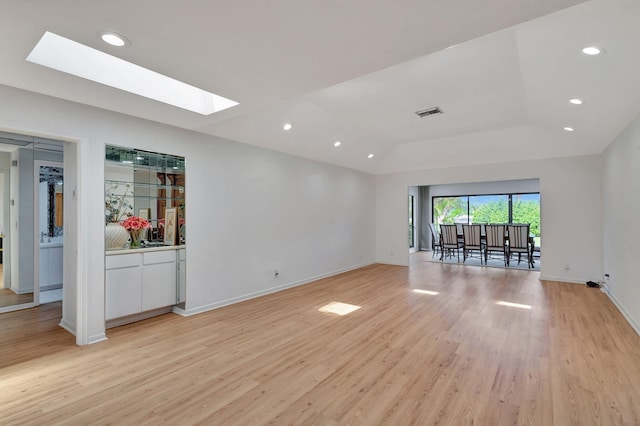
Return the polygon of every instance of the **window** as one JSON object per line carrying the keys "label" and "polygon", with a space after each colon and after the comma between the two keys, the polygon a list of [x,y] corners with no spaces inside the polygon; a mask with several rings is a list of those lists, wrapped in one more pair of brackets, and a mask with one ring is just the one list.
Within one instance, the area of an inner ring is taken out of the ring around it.
{"label": "window", "polygon": [[540,237],[540,193],[525,193],[520,194],[471,195],[448,197],[433,197],[432,204],[432,218],[435,225],[459,223],[531,223],[530,232],[536,237]]}
{"label": "window", "polygon": [[446,224],[461,223],[460,220],[467,224],[467,217],[469,212],[468,207],[468,197],[433,197],[432,213],[433,223],[437,226],[441,224]]}
{"label": "window", "polygon": [[510,222],[509,217],[509,195],[492,195],[486,196],[470,196],[469,199],[470,219],[469,223],[506,223]]}
{"label": "window", "polygon": [[517,223],[530,223],[530,233],[536,237],[540,237],[540,194],[514,194],[512,197],[512,222]]}

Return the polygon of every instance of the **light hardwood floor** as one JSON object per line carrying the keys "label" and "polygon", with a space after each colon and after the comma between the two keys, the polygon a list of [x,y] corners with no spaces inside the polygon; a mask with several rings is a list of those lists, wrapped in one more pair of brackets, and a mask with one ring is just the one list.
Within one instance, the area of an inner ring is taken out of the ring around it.
{"label": "light hardwood floor", "polygon": [[[0,425],[204,424],[209,425],[275,424],[448,425],[481,424],[511,425],[640,424],[640,339],[603,293],[582,285],[539,281],[539,272],[474,267],[426,262],[419,255],[413,255],[411,268],[377,264],[300,287],[187,318],[170,314],[107,331],[110,340],[87,347],[75,347],[73,337],[58,327],[60,304],[55,304],[0,316]],[[321,312],[318,308],[335,301],[362,307],[345,316]],[[532,308],[497,305],[499,301],[528,305]],[[418,293],[414,288],[439,294]]]}
{"label": "light hardwood floor", "polygon": [[0,308],[3,307],[11,306],[33,302],[34,298],[34,293],[18,294],[14,293],[11,289],[5,288],[0,288]]}

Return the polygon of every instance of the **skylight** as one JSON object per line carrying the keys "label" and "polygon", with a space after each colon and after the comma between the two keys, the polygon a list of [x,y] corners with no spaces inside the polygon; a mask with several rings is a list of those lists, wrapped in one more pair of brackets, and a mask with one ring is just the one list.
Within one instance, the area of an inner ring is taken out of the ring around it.
{"label": "skylight", "polygon": [[27,58],[31,62],[148,98],[204,115],[208,115],[238,105],[237,102],[206,91],[84,45],[47,31],[36,45]]}

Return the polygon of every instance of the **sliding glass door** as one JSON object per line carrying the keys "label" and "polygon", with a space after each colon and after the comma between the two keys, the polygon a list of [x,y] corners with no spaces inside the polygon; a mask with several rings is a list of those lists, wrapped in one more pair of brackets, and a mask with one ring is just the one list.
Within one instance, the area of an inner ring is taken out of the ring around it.
{"label": "sliding glass door", "polygon": [[466,223],[531,223],[530,232],[536,237],[540,237],[540,193],[525,193],[520,194],[469,195],[442,197],[432,197],[432,221],[437,227],[441,224]]}

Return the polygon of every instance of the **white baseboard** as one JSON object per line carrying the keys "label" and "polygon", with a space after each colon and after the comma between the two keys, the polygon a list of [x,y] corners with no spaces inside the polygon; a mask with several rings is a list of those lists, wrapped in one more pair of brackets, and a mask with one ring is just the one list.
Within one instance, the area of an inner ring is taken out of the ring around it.
{"label": "white baseboard", "polygon": [[76,332],[75,325],[69,323],[64,319],[63,318],[59,324],[60,328],[61,327],[73,335],[76,336]]}
{"label": "white baseboard", "polygon": [[628,322],[638,335],[640,335],[640,324],[634,320],[628,312],[624,307],[613,294],[609,291],[603,291],[609,298],[613,302],[616,307],[622,314]]}
{"label": "white baseboard", "polygon": [[88,343],[89,345],[107,340],[106,333],[103,332],[92,336],[89,336],[88,341]]}
{"label": "white baseboard", "polygon": [[373,264],[374,262],[365,263],[346,268],[328,273],[319,275],[302,280],[285,284],[278,286],[228,299],[193,308],[185,309],[174,307],[172,312],[185,317],[198,314],[251,299],[281,291],[291,288],[303,285],[325,278],[337,275],[346,272],[357,269]]}
{"label": "white baseboard", "polygon": [[16,288],[12,286],[12,287],[9,288],[16,294],[20,294],[18,295],[32,293],[34,292],[34,290],[33,288],[29,288],[25,289],[26,288],[20,289]]}
{"label": "white baseboard", "polygon": [[404,263],[400,263],[384,261],[378,261],[374,263],[380,264],[396,266],[402,266],[406,267],[409,266],[408,264]]}
{"label": "white baseboard", "polygon": [[544,281],[553,281],[571,283],[581,284],[586,285],[587,279],[582,280],[574,278],[562,277],[545,276],[541,275],[539,279],[539,280]]}

